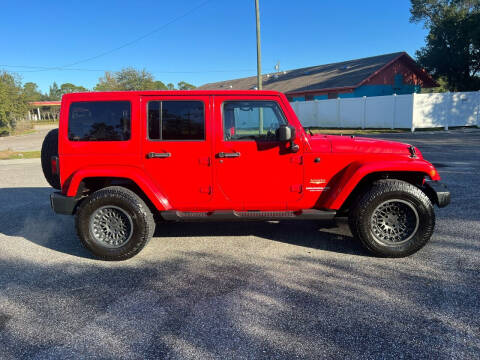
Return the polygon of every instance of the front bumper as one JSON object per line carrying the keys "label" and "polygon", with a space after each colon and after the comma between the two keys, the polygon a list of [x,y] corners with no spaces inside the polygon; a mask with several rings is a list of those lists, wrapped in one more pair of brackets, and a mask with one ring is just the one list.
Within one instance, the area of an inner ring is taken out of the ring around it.
{"label": "front bumper", "polygon": [[72,215],[74,212],[79,200],[73,197],[69,197],[64,195],[60,192],[55,192],[50,195],[50,200],[51,206],[55,213],[68,215]]}
{"label": "front bumper", "polygon": [[428,180],[430,181],[425,181],[425,186],[427,193],[432,196],[435,203],[440,207],[445,207],[450,203],[451,199],[450,193],[446,185],[438,181],[434,181]]}

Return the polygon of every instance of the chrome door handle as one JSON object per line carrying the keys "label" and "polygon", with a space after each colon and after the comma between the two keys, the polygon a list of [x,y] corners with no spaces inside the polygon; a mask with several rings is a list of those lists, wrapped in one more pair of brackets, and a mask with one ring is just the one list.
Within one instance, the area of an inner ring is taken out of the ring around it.
{"label": "chrome door handle", "polygon": [[171,153],[159,153],[151,152],[146,155],[147,160],[148,159],[157,158],[166,158],[171,157]]}
{"label": "chrome door handle", "polygon": [[219,158],[231,158],[240,157],[241,154],[239,152],[229,153],[221,152],[217,154],[218,159]]}

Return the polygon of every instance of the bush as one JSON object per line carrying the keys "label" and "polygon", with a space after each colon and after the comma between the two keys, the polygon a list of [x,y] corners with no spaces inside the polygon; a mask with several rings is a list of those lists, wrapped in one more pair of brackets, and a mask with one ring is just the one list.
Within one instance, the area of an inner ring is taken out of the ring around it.
{"label": "bush", "polygon": [[22,132],[24,131],[33,129],[33,122],[29,120],[25,119],[26,120],[15,121],[11,124],[14,126],[12,126],[15,132]]}
{"label": "bush", "polygon": [[8,136],[10,133],[10,129],[9,129],[5,127],[0,127],[0,137]]}

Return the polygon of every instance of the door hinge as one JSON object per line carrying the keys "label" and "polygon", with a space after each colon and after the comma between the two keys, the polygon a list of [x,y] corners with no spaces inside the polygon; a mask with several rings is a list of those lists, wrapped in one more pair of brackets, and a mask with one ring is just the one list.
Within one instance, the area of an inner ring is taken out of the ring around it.
{"label": "door hinge", "polygon": [[293,156],[291,157],[291,161],[292,163],[302,165],[303,163],[303,156],[299,155],[301,156]]}
{"label": "door hinge", "polygon": [[301,193],[302,192],[302,188],[303,188],[301,184],[297,184],[295,185],[291,185],[291,189],[290,187],[291,192],[297,193]]}
{"label": "door hinge", "polygon": [[200,193],[209,194],[211,194],[212,193],[211,186],[206,186],[208,187],[201,187],[200,189]]}
{"label": "door hinge", "polygon": [[203,157],[199,158],[199,164],[201,165],[210,166],[211,162],[210,161],[210,157]]}

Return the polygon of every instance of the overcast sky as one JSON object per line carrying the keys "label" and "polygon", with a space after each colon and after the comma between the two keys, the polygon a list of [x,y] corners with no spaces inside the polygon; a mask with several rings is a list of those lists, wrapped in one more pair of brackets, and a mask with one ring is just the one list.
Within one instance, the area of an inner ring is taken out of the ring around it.
{"label": "overcast sky", "polygon": [[[124,0],[40,1],[4,1],[2,5],[0,69],[20,73],[23,82],[34,81],[45,92],[54,80],[58,83],[71,82],[91,89],[105,70],[115,71],[125,67],[145,68],[164,83],[186,81],[197,86],[209,82],[254,75],[256,71],[255,21],[254,0],[240,0],[128,1]],[[405,50],[412,56],[423,45],[426,32],[421,25],[409,23],[409,0],[370,0],[362,1],[306,0],[286,1],[260,0],[263,72],[273,72],[275,64],[279,61],[281,70],[285,70]],[[40,69],[40,67],[59,67],[62,69]]]}

